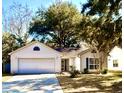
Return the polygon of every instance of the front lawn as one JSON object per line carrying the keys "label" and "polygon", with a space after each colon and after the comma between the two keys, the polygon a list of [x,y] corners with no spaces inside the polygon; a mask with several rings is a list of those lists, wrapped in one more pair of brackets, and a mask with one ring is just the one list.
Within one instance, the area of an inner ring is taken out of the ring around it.
{"label": "front lawn", "polygon": [[121,75],[107,75],[91,74],[82,74],[76,78],[70,78],[70,77],[66,75],[58,74],[57,77],[63,90],[64,90],[64,93],[122,93],[122,80]]}
{"label": "front lawn", "polygon": [[2,74],[2,82],[9,80],[11,77],[12,79],[12,75],[10,74]]}

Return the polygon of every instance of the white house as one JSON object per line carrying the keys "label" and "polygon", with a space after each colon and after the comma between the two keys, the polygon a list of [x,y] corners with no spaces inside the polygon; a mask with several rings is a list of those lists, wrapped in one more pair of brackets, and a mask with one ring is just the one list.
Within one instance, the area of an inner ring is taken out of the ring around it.
{"label": "white house", "polygon": [[63,54],[61,58],[62,58],[61,65],[62,63],[62,71],[71,71],[71,66],[74,66],[76,70],[78,70],[82,72],[83,72],[86,67],[89,71],[97,71],[97,70],[99,67],[99,62],[98,61],[99,55],[95,53],[91,53],[93,52],[89,49],[85,48],[86,49],[77,50],[73,50],[69,52],[61,53]]}
{"label": "white house", "polygon": [[119,47],[115,46],[111,51],[109,54],[111,56],[108,56],[108,70],[119,71],[123,70],[122,69],[122,64],[123,66],[122,61],[122,49]]}
{"label": "white house", "polygon": [[[19,74],[36,73],[55,73],[65,71],[71,71],[71,67],[74,66],[76,70],[83,72],[86,67],[89,71],[97,71],[97,70],[99,67],[99,63],[98,61],[99,55],[93,52],[85,46],[82,46],[79,50],[73,49],[65,49],[60,52],[57,51],[39,42],[35,41],[35,42],[30,43],[25,46],[14,51],[8,54],[11,56],[11,73],[14,74]],[[119,67],[115,69],[116,68],[112,68],[112,64],[109,58],[108,65],[108,69],[111,70],[120,70],[120,64],[119,62]],[[112,54],[117,52],[116,51],[115,49],[109,54],[113,55],[110,57],[114,58],[116,57]],[[118,59],[120,59],[119,57]],[[116,52],[113,52],[114,51]]]}
{"label": "white house", "polygon": [[41,43],[37,42],[33,42],[29,44],[10,53],[11,57],[11,73],[15,74],[28,73],[48,73],[61,72],[61,55],[58,51],[54,50],[51,48]]}

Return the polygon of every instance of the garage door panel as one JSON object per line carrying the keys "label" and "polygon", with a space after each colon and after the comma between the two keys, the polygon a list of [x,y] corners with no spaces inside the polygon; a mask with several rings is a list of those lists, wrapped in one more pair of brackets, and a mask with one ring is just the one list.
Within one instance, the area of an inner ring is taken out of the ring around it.
{"label": "garage door panel", "polygon": [[19,59],[19,73],[53,73],[54,71],[54,59]]}

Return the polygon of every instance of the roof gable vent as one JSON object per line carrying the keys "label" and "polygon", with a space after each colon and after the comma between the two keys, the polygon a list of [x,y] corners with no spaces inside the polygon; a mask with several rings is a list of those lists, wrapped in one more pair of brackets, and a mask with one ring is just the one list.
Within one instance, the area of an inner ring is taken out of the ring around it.
{"label": "roof gable vent", "polygon": [[36,46],[32,49],[35,51],[40,51],[40,48],[37,46]]}

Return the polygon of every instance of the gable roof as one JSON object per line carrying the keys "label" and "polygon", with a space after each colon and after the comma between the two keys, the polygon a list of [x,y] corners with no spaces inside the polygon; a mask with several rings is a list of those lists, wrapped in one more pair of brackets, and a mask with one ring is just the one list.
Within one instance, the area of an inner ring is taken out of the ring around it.
{"label": "gable roof", "polygon": [[60,52],[70,52],[74,50],[76,51],[80,49],[81,48],[75,48],[71,47],[69,48],[56,48],[55,50],[59,51]]}
{"label": "gable roof", "polygon": [[115,52],[117,53],[121,52],[119,53],[122,53],[122,48],[118,46],[115,46],[114,49],[113,47],[109,53],[110,55]]}
{"label": "gable roof", "polygon": [[87,49],[85,50],[84,50],[79,53],[78,54],[78,55],[82,55],[86,53],[91,51],[91,49]]}
{"label": "gable roof", "polygon": [[13,55],[12,54],[17,52],[23,49],[36,43],[38,43],[43,46],[48,48],[56,52],[57,53],[62,54],[60,52],[55,50],[48,46],[38,41],[35,41],[31,42],[24,46],[15,50],[15,51],[10,52],[9,55]]}

